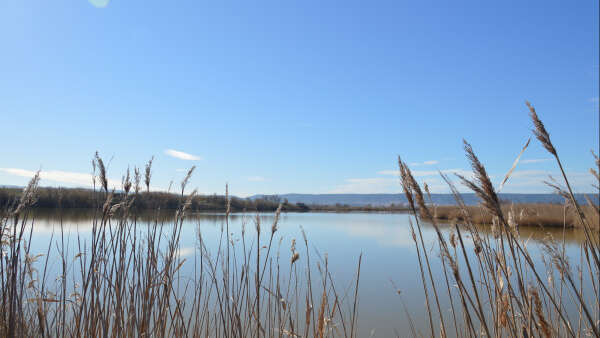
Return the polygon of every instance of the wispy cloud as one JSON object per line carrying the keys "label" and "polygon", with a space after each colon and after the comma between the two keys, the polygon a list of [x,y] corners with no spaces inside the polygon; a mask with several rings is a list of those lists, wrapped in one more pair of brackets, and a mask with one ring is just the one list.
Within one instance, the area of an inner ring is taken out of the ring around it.
{"label": "wispy cloud", "polygon": [[89,0],[89,1],[94,7],[99,8],[106,8],[108,5],[110,1],[111,0]]}
{"label": "wispy cloud", "polygon": [[518,171],[514,171],[511,175],[511,179],[512,178],[536,177],[542,179],[547,179],[549,172],[541,170],[516,170]]}
{"label": "wispy cloud", "polygon": [[[48,184],[46,181],[57,183],[64,184],[73,187],[93,187],[93,176],[89,173],[74,172],[54,170],[47,171],[41,170],[40,175],[41,183],[44,185],[48,185],[52,186],[52,184]],[[31,178],[35,175],[36,171],[18,168],[0,168],[0,172],[6,173],[6,174],[28,178]],[[117,190],[122,188],[122,183],[120,179],[107,178],[108,188]],[[164,191],[164,189],[156,187],[150,186],[150,191]],[[96,185],[98,185],[98,181],[96,181]]]}
{"label": "wispy cloud", "polygon": [[[563,181],[560,173],[555,171],[535,170],[518,170],[513,172],[505,188],[502,192],[509,193],[550,193],[554,192],[553,189],[546,185],[543,181],[551,181],[550,177],[556,178],[559,185],[563,185]],[[584,172],[568,172],[567,175],[571,186],[576,193],[584,193],[594,191],[591,185],[595,183],[595,179],[591,174]]]}
{"label": "wispy cloud", "polygon": [[[87,173],[60,171],[40,171],[40,177],[42,181],[45,180],[79,186],[87,186],[89,187],[93,185],[93,178],[91,174]],[[30,178],[34,176],[36,172],[29,170],[17,168],[0,168],[0,171],[9,174],[22,177]],[[122,181],[108,178],[107,180],[110,187],[117,189],[120,187]]]}
{"label": "wispy cloud", "polygon": [[195,248],[193,247],[181,247],[181,248],[177,250],[175,254],[179,257],[182,258],[186,257],[191,256],[194,254],[195,254]]}
{"label": "wispy cloud", "polygon": [[552,159],[526,159],[519,161],[523,164],[534,163],[540,163],[549,161]]}
{"label": "wispy cloud", "polygon": [[[436,170],[412,170],[411,172],[414,177],[438,176],[440,173]],[[473,172],[461,169],[445,169],[440,171],[444,174],[452,174],[456,173],[466,177],[470,177]],[[392,175],[399,176],[400,174],[398,170],[384,170],[378,172],[378,174],[385,175]]]}
{"label": "wispy cloud", "polygon": [[376,173],[383,175],[394,175],[399,176],[399,171],[397,170],[383,170]]}
{"label": "wispy cloud", "polygon": [[261,176],[251,176],[247,178],[249,180],[247,181],[256,182],[262,182],[266,181],[266,178]]}
{"label": "wispy cloud", "polygon": [[439,164],[439,161],[435,160],[427,160],[429,161],[420,162],[416,162],[410,163],[410,166],[422,166],[435,165]]}
{"label": "wispy cloud", "polygon": [[[401,193],[402,191],[399,179],[395,178],[376,177],[374,178],[354,178],[346,179],[344,184],[338,185],[327,193],[354,193],[365,194],[388,193]],[[447,185],[440,176],[430,176],[426,178],[417,178],[420,184],[426,181],[432,193],[448,193],[449,189]],[[459,186],[458,187],[460,191],[466,191],[463,187]]]}
{"label": "wispy cloud", "polygon": [[198,161],[203,159],[199,156],[194,155],[180,151],[174,150],[172,149],[168,149],[164,151],[165,154],[172,157],[184,160],[193,161]]}
{"label": "wispy cloud", "polygon": [[[542,181],[549,181],[549,174],[561,181],[559,173],[542,170],[518,170],[513,172],[510,179],[502,192],[507,193],[549,193],[554,192]],[[360,193],[364,194],[387,193],[401,193],[398,177],[372,177],[370,178],[352,178],[346,179],[343,183],[328,191],[328,193]],[[417,171],[411,171],[419,184],[427,183],[432,193],[450,193],[450,189],[444,180],[439,176],[439,172],[434,170],[426,171]],[[593,191],[590,186],[596,181],[591,174],[583,172],[569,172],[567,175],[573,189],[577,192],[588,192]],[[446,169],[440,171],[445,174],[450,174],[449,179],[454,182],[458,190],[462,193],[470,193],[473,192],[463,185],[453,174],[459,174],[469,179],[473,179],[473,174],[471,171],[462,169]],[[398,170],[385,170],[377,173],[383,175],[391,175],[395,176],[399,175]],[[496,187],[497,181],[503,176],[493,173],[490,177]]]}
{"label": "wispy cloud", "polygon": [[345,183],[337,186],[328,192],[331,193],[361,193],[365,194],[374,193],[396,193],[400,192],[398,181],[396,178],[351,178],[345,180]]}

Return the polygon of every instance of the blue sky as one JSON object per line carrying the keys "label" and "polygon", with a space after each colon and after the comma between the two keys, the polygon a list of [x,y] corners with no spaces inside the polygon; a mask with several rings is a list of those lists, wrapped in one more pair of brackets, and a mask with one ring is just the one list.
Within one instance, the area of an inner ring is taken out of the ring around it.
{"label": "blue sky", "polygon": [[[42,185],[88,186],[92,155],[97,150],[110,163],[109,176],[117,183],[127,167],[140,166],[155,155],[153,187],[163,189],[184,177],[183,169],[198,166],[191,184],[203,193],[222,193],[227,181],[233,194],[244,196],[256,193],[354,193],[401,192],[395,174],[397,154],[411,164],[417,175],[439,192],[447,192],[434,171],[467,172],[469,167],[462,151],[462,139],[467,138],[495,181],[499,182],[532,132],[524,100],[531,100],[547,127],[578,192],[593,191],[587,169],[593,165],[590,148],[598,152],[599,119],[598,84],[598,1],[373,1],[278,1],[209,3],[198,1],[109,1],[38,1],[9,0],[0,2],[0,113],[1,119],[0,184],[24,185],[33,171],[42,168]],[[550,192],[540,181],[557,172],[556,166],[537,141],[531,143],[504,192]]]}

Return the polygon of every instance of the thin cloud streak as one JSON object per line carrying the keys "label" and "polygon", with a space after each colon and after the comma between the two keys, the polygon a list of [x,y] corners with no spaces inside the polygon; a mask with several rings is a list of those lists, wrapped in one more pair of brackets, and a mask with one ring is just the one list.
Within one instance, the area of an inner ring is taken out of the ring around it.
{"label": "thin cloud streak", "polygon": [[194,155],[180,151],[175,150],[171,149],[166,149],[164,152],[166,155],[183,160],[194,161],[198,161],[203,159],[200,156]]}
{"label": "thin cloud streak", "polygon": [[[328,193],[354,194],[401,193],[401,189],[399,183],[398,178],[382,177],[373,177],[369,178],[351,178],[345,179],[343,183],[326,192]],[[549,175],[559,178],[559,173],[541,170],[516,170],[511,175],[511,180],[505,185],[504,193],[551,193],[554,191],[542,182],[549,180]],[[413,175],[417,180],[419,184],[427,183],[432,193],[450,193],[450,189],[440,176],[438,171],[412,171]],[[590,192],[595,179],[589,173],[581,172],[569,172],[567,174],[572,186],[576,192]],[[447,169],[440,171],[445,174],[450,174],[450,178],[461,193],[469,193],[473,192],[459,182],[453,174],[459,174],[467,178],[472,179],[473,175],[471,171],[460,169]],[[398,175],[398,171],[394,170],[385,170],[377,173],[383,175]],[[493,182],[499,183],[501,176],[495,175],[489,175]]]}
{"label": "thin cloud streak", "polygon": [[412,166],[422,166],[435,165],[439,164],[439,161],[435,160],[427,160],[429,161],[419,162],[415,162],[409,164]]}
{"label": "thin cloud streak", "polygon": [[194,253],[195,255],[195,248],[193,247],[182,247],[176,251],[176,255],[181,258],[192,256]]}
{"label": "thin cloud streak", "polygon": [[[77,187],[93,187],[93,176],[88,173],[72,172],[55,170],[47,171],[40,170],[40,176],[41,182],[48,181],[66,184]],[[36,171],[18,168],[0,168],[0,172],[20,177],[31,178],[35,175]],[[107,178],[108,185],[109,189],[113,189],[117,190],[121,188],[122,184],[121,180]],[[150,186],[150,191],[165,191],[162,189]],[[98,186],[98,180],[95,185]]]}
{"label": "thin cloud streak", "polygon": [[538,163],[540,163],[550,161],[552,160],[550,159],[525,159],[527,160],[523,160],[519,161],[523,164]]}
{"label": "thin cloud streak", "polygon": [[517,170],[519,171],[514,171],[511,176],[513,178],[533,177],[537,177],[541,180],[546,180],[550,174],[550,172],[542,170]]}
{"label": "thin cloud streak", "polygon": [[351,178],[345,180],[345,183],[338,186],[328,192],[328,193],[341,194],[360,193],[364,194],[379,193],[399,193],[399,181],[395,178]]}
{"label": "thin cloud streak", "polygon": [[[93,186],[93,176],[88,173],[70,172],[53,170],[55,171],[40,171],[40,177],[42,181],[45,180],[81,186],[85,186],[89,187]],[[13,175],[23,177],[30,178],[34,176],[36,172],[29,170],[17,168],[0,168],[0,171]],[[121,181],[108,178],[108,183],[111,188],[117,188],[121,186]]]}
{"label": "thin cloud streak", "polygon": [[[411,170],[412,176],[417,177],[438,176],[439,172],[436,170]],[[452,174],[456,173],[462,175],[466,177],[470,177],[473,172],[462,169],[445,169],[440,171],[444,174]],[[383,171],[376,172],[381,175],[391,175],[400,176],[399,170],[383,170]]]}
{"label": "thin cloud streak", "polygon": [[[525,193],[534,193],[538,192],[545,193],[552,193],[555,191],[542,182],[545,181],[550,181],[550,177],[556,178],[557,182],[560,186],[565,185],[559,172],[554,172],[539,170],[522,170],[520,171],[515,171],[511,176],[511,180],[507,184],[504,192]],[[594,192],[596,189],[591,186],[596,182],[594,177],[590,174],[585,172],[568,172],[567,176],[572,187],[575,193],[585,193]]]}
{"label": "thin cloud streak", "polygon": [[97,8],[106,8],[109,4],[110,0],[89,0],[90,4]]}

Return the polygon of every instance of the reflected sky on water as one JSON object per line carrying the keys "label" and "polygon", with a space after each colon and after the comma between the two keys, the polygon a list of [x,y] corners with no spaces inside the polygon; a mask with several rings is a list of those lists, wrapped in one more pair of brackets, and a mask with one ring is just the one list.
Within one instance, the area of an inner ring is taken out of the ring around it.
{"label": "reflected sky on water", "polygon": [[[359,327],[361,335],[370,335],[374,328],[376,338],[393,335],[393,329],[408,333],[408,322],[399,297],[391,282],[400,290],[402,299],[408,307],[415,325],[425,333],[427,325],[423,293],[416,251],[409,224],[409,215],[401,213],[289,213],[281,215],[278,230],[274,239],[275,250],[279,250],[283,261],[289,260],[291,239],[296,239],[303,259],[305,250],[302,243],[302,228],[307,233],[312,260],[328,256],[330,270],[339,290],[349,290],[356,272],[359,255],[363,254],[359,292]],[[32,254],[46,253],[52,235],[55,241],[59,238],[61,225],[72,256],[77,252],[77,235],[83,244],[90,238],[93,224],[91,211],[74,209],[61,212],[54,210],[41,210],[34,214],[35,225],[32,236]],[[215,213],[189,214],[183,225],[179,254],[188,259],[182,270],[182,274],[193,274],[193,262],[198,249],[198,235],[201,234],[209,250],[216,250],[221,232],[221,228],[226,226],[224,214]],[[235,243],[240,243],[241,233],[245,228],[247,245],[254,245],[256,213],[230,215],[229,229]],[[537,263],[542,267],[540,241],[550,234],[556,238],[562,238],[562,229],[547,229],[521,228],[520,233]],[[424,222],[422,233],[432,261],[432,269],[439,282],[443,276],[433,226]],[[145,212],[137,218],[138,229],[143,232],[149,222],[157,219],[168,229],[172,224],[174,212]],[[575,263],[579,262],[580,253],[579,244],[584,238],[583,232],[576,230],[566,230],[565,235],[567,253]],[[270,232],[274,214],[260,214],[262,234],[261,246]],[[454,225],[444,223],[441,227],[443,234],[447,236]],[[465,245],[472,249],[472,243],[465,233]],[[490,233],[489,227],[480,227],[483,233]],[[442,301],[444,307],[450,306]]]}

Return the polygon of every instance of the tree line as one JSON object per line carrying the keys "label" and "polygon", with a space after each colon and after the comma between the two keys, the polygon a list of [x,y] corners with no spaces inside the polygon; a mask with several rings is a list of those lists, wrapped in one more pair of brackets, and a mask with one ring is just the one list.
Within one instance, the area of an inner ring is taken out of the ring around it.
{"label": "tree line", "polygon": [[[44,187],[38,189],[36,196],[35,207],[42,208],[96,208],[102,205],[106,199],[104,192],[80,188],[64,188]],[[187,199],[187,196],[165,192],[140,192],[135,195],[132,207],[142,210],[151,209],[177,209],[183,200]],[[230,196],[230,208],[231,212],[252,211],[268,212],[277,210],[280,202],[271,198],[261,199],[247,199]],[[193,197],[189,210],[198,212],[207,211],[225,212],[227,207],[227,197],[222,195],[198,195]],[[24,189],[18,188],[5,188],[0,188],[0,206],[5,207],[18,202]],[[282,203],[282,211],[292,211],[297,212],[310,211],[309,207],[302,203],[288,204],[286,200]],[[124,197],[123,192],[113,192],[113,203],[119,203]]]}
{"label": "tree line", "polygon": [[[268,195],[264,197],[249,199],[230,196],[230,212],[271,212],[276,211],[280,203],[284,212],[351,212],[355,211],[374,212],[394,212],[407,210],[403,204],[393,204],[385,206],[352,206],[345,204],[326,205],[306,204],[301,202],[291,203],[275,195]],[[106,195],[103,191],[81,188],[69,188],[39,187],[36,196],[35,207],[40,208],[54,209],[63,208],[67,209],[76,208],[97,208],[102,206],[106,199]],[[150,192],[138,192],[135,196],[132,207],[141,210],[176,210],[187,197],[173,193],[152,191]],[[227,207],[227,196],[214,194],[212,195],[196,195],[192,199],[188,210],[198,212],[225,212]],[[0,207],[4,209],[20,200],[23,189],[10,187],[0,187]],[[123,192],[113,192],[113,202],[118,203],[122,201],[124,196]]]}

